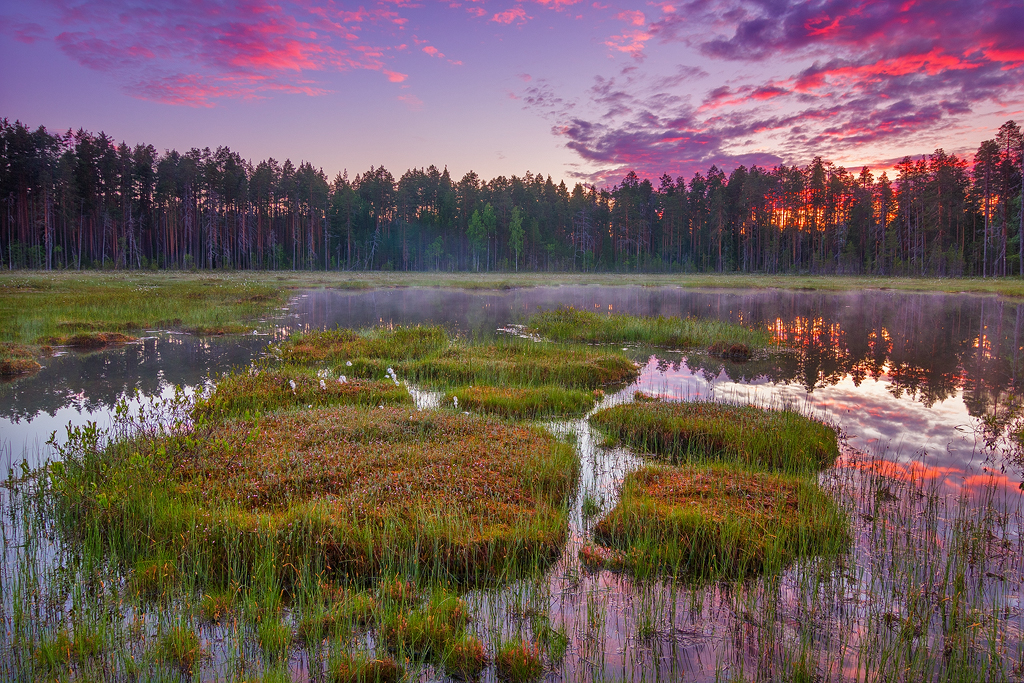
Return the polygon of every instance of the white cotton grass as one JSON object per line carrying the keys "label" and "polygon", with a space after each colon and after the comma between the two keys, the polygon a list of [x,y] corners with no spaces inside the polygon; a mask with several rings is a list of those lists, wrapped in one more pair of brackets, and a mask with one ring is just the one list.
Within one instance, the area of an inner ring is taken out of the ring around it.
{"label": "white cotton grass", "polygon": [[457,410],[459,406],[457,396],[453,396],[454,408]]}
{"label": "white cotton grass", "polygon": [[326,390],[326,383],[324,379],[320,379],[319,383],[320,385],[320,389],[322,390]]}
{"label": "white cotton grass", "polygon": [[343,384],[347,383],[347,379],[345,375],[340,375],[338,379],[339,384]]}
{"label": "white cotton grass", "polygon": [[399,386],[400,384],[397,378],[397,374],[392,367],[388,367],[386,372],[387,376],[391,379],[396,386]]}
{"label": "white cotton grass", "polygon": [[296,384],[294,380],[290,378],[289,383],[289,384],[294,395],[295,392],[296,394]]}

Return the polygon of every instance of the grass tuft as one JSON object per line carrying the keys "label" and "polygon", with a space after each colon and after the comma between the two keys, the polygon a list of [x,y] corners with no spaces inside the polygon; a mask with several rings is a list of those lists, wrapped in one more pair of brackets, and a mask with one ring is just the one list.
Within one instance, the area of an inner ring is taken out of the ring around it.
{"label": "grass tuft", "polygon": [[496,670],[498,677],[511,683],[522,683],[539,679],[544,674],[544,667],[539,648],[535,644],[519,640],[512,640],[504,643],[499,647],[495,657]]}
{"label": "grass tuft", "polygon": [[709,401],[679,402],[646,399],[640,402],[610,407],[591,416],[590,421],[620,443],[659,455],[673,462],[731,460],[759,469],[799,472],[816,471],[832,464],[838,456],[837,436],[833,428],[792,411],[726,404]]}
{"label": "grass tuft", "polygon": [[376,379],[387,378],[389,368],[400,377],[445,386],[476,385],[547,386],[555,384],[568,388],[594,389],[604,385],[631,381],[639,375],[636,365],[620,353],[577,347],[537,343],[520,339],[505,339],[489,345],[470,344],[449,339],[443,329],[438,327],[376,328],[361,332],[342,329],[297,334],[279,349],[280,357],[288,362],[314,364],[332,364],[333,373]]}
{"label": "grass tuft", "polygon": [[682,349],[723,346],[727,348],[734,346],[765,348],[771,344],[771,335],[765,331],[747,328],[737,324],[717,320],[673,317],[645,317],[614,313],[601,314],[568,306],[541,312],[530,318],[527,324],[528,330],[552,340],[562,342],[605,343],[634,343]]}
{"label": "grass tuft", "polygon": [[649,466],[628,474],[624,481],[619,504],[594,526],[595,539],[619,552],[605,554],[590,547],[581,557],[585,565],[625,569],[640,576],[663,572],[701,582],[723,578],[738,578],[767,571],[778,571],[797,557],[837,554],[844,551],[850,542],[847,520],[833,500],[814,483],[797,476],[745,471],[737,466],[687,467]]}
{"label": "grass tuft", "polygon": [[532,419],[551,415],[568,416],[577,416],[585,414],[595,405],[596,398],[593,392],[568,389],[556,386],[530,388],[516,387],[475,386],[459,388],[446,395],[445,401],[451,405],[457,397],[458,407],[515,419]]}
{"label": "grass tuft", "polygon": [[174,665],[183,671],[192,671],[202,655],[199,639],[195,631],[186,626],[177,626],[169,629],[160,634],[156,647],[156,653],[158,658]]}
{"label": "grass tuft", "polygon": [[229,375],[218,382],[213,392],[198,401],[193,414],[197,417],[213,419],[271,412],[281,409],[312,406],[318,409],[335,405],[391,406],[412,404],[413,400],[406,388],[387,381],[348,379],[341,381],[340,377],[322,371],[316,376],[309,369],[295,368],[272,370],[254,369]]}
{"label": "grass tuft", "polygon": [[375,659],[362,656],[344,654],[333,660],[329,665],[327,678],[332,683],[399,683],[403,678],[405,673],[403,667],[390,657]]}

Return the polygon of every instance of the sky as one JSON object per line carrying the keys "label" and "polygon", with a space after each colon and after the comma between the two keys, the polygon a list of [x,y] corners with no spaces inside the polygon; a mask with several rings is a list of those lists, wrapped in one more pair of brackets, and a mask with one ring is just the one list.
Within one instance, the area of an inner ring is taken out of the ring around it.
{"label": "sky", "polygon": [[0,116],[59,132],[82,128],[133,144],[147,142],[161,150],[227,146],[248,159],[307,160],[331,176],[346,169],[352,175],[383,164],[397,177],[410,167],[446,166],[456,179],[472,169],[485,179],[534,171],[573,183],[614,184],[630,169],[653,180],[664,174],[688,177],[711,166],[806,164],[817,155],[854,171],[864,165],[880,171],[904,156],[943,150],[969,155],[1007,119],[1024,123],[1024,3],[1020,0],[704,0],[649,2],[618,0],[440,0],[199,2],[194,0],[0,0]]}

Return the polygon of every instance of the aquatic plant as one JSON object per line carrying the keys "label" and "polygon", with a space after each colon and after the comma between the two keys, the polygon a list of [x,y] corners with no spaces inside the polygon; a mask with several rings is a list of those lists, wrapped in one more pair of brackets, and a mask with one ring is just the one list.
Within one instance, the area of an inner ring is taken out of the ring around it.
{"label": "aquatic plant", "polygon": [[404,668],[391,657],[375,658],[345,653],[336,657],[330,662],[327,673],[327,679],[332,683],[399,683],[404,677]]}
{"label": "aquatic plant", "polygon": [[391,406],[412,404],[413,400],[406,389],[391,382],[368,380],[342,380],[340,376],[322,371],[316,375],[308,368],[295,367],[271,368],[255,366],[247,370],[236,372],[218,380],[213,390],[196,402],[194,414],[197,418],[219,419],[231,416],[254,415],[282,409],[310,406],[320,408],[336,405]]}
{"label": "aquatic plant", "polygon": [[520,640],[509,640],[499,646],[495,655],[496,670],[498,677],[511,683],[522,683],[539,679],[544,671],[544,667],[539,648],[535,644]]}
{"label": "aquatic plant", "polygon": [[527,323],[527,330],[555,341],[615,344],[629,343],[659,346],[680,349],[743,346],[750,348],[765,348],[771,345],[771,336],[767,331],[751,329],[738,324],[712,319],[636,316],[619,313],[598,313],[567,306],[540,312],[530,317]]}
{"label": "aquatic plant", "polygon": [[[664,572],[698,581],[741,577],[766,571],[778,571],[797,557],[836,554],[846,549],[850,539],[847,520],[833,500],[814,483],[798,476],[747,471],[737,466],[709,466],[647,466],[631,473],[624,479],[619,503],[594,526],[594,539],[621,552],[617,556],[600,558],[603,564],[626,569],[638,575]],[[591,565],[597,561],[589,556],[583,560]]]}
{"label": "aquatic plant", "polygon": [[590,421],[616,441],[676,462],[737,461],[754,468],[792,472],[816,471],[833,463],[838,455],[837,435],[834,428],[790,410],[735,405],[706,400],[686,402],[645,399],[641,401],[607,408],[592,415]]}
{"label": "aquatic plant", "polygon": [[519,339],[505,339],[489,344],[474,344],[449,339],[443,329],[438,327],[393,327],[357,332],[341,329],[299,334],[282,344],[279,353],[283,360],[298,363],[332,364],[334,374],[383,379],[394,373],[411,380],[447,386],[478,384],[519,386],[558,385],[570,388],[594,389],[604,385],[631,381],[639,374],[636,365],[620,353],[582,347],[542,344]]}
{"label": "aquatic plant", "polygon": [[566,389],[558,386],[536,387],[501,387],[476,385],[453,390],[447,395],[445,400],[454,402],[455,407],[517,419],[531,419],[549,415],[570,416],[583,415],[593,407],[596,401],[595,393],[581,390]]}

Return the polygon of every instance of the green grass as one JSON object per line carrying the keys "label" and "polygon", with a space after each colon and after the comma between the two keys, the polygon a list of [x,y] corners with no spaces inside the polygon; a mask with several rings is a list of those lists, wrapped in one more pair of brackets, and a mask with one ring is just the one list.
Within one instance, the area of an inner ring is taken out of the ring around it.
{"label": "green grass", "polygon": [[314,373],[312,369],[304,367],[262,368],[254,367],[249,370],[237,372],[219,380],[211,393],[198,401],[193,412],[197,418],[220,419],[233,416],[254,415],[285,409],[306,407],[323,408],[337,405],[390,406],[413,405],[413,400],[405,387],[397,386],[391,381],[348,379],[322,371]]}
{"label": "green grass", "polygon": [[462,387],[447,393],[444,400],[446,404],[462,409],[491,414],[514,419],[531,419],[548,416],[579,416],[585,414],[594,406],[596,399],[594,392],[566,389],[556,385],[544,387],[505,387],[483,386]]}
{"label": "green grass", "polygon": [[737,324],[711,319],[668,317],[645,317],[614,313],[600,313],[576,309],[571,306],[539,312],[528,320],[527,327],[530,331],[555,341],[610,344],[633,343],[682,349],[693,348],[720,348],[744,347],[751,348],[765,348],[771,344],[771,336],[767,331],[750,329]]}
{"label": "green grass", "polygon": [[159,659],[174,665],[183,671],[192,671],[195,667],[202,655],[202,651],[198,637],[194,630],[187,626],[173,626],[159,635],[156,647],[156,653]]}
{"label": "green grass", "polygon": [[0,274],[0,341],[28,344],[97,344],[103,333],[133,334],[146,329],[173,329],[205,334],[251,331],[254,320],[267,314],[284,303],[288,294],[282,286],[258,274],[226,276],[210,273],[58,273],[21,272]]}
{"label": "green grass", "polygon": [[52,484],[63,493],[58,499],[59,517],[72,537],[90,533],[104,539],[123,558],[176,557],[191,564],[175,571],[246,582],[260,562],[269,562],[287,583],[306,565],[350,576],[372,576],[395,569],[475,581],[497,580],[520,567],[556,558],[566,531],[566,502],[575,484],[579,464],[574,450],[545,432],[486,418],[447,413],[420,413],[407,409],[340,406],[215,423],[180,435],[117,442],[102,450],[84,438],[63,449],[64,462],[51,469]]}
{"label": "green grass", "polygon": [[397,683],[404,679],[405,673],[404,668],[392,658],[388,657],[380,658],[347,654],[342,654],[333,659],[330,663],[327,673],[327,680],[331,683]]}
{"label": "green grass", "polygon": [[837,435],[833,428],[793,411],[724,404],[711,401],[678,402],[647,399],[606,409],[591,416],[591,422],[619,443],[658,455],[672,462],[736,461],[757,469],[799,472],[818,470],[830,466],[838,455]]}
{"label": "green grass", "polygon": [[287,362],[330,366],[334,376],[342,374],[384,380],[390,368],[399,378],[448,387],[472,384],[527,386],[561,385],[566,388],[589,389],[632,381],[639,374],[635,364],[619,352],[601,351],[585,347],[542,344],[519,339],[510,339],[484,345],[449,339],[441,327],[399,327],[368,330],[360,332],[343,329],[311,332],[297,335],[281,345],[278,355]]}
{"label": "green grass", "polygon": [[544,674],[544,666],[539,648],[534,644],[520,640],[511,640],[503,643],[499,646],[495,656],[496,671],[499,678],[510,683],[524,683],[538,679]]}
{"label": "green grass", "polygon": [[410,654],[440,662],[456,643],[465,639],[469,616],[465,603],[458,597],[445,591],[440,591],[431,597],[425,605],[410,611],[396,611],[387,616],[381,625],[381,638],[388,648],[400,654]]}
{"label": "green grass", "polygon": [[798,476],[745,471],[737,466],[649,466],[628,474],[624,482],[619,503],[594,528],[594,538],[618,552],[599,563],[642,576],[663,572],[700,582],[725,578],[734,579],[763,572],[777,572],[798,557],[838,554],[846,549],[850,540],[847,521],[833,500],[814,483]]}

